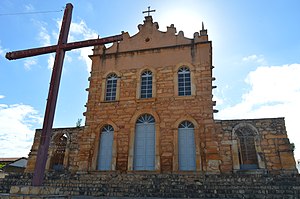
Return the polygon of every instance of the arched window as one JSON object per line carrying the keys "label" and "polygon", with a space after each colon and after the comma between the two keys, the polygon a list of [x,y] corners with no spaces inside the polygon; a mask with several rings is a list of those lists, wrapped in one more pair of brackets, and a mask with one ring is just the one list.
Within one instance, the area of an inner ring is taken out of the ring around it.
{"label": "arched window", "polygon": [[152,72],[148,70],[147,70],[143,72],[141,76],[141,87],[140,98],[152,98]]}
{"label": "arched window", "polygon": [[112,73],[108,75],[106,81],[106,88],[105,97],[105,101],[115,101],[116,99],[117,84],[118,76],[114,73]]}
{"label": "arched window", "polygon": [[178,73],[178,95],[181,96],[187,96],[191,95],[191,78],[190,69],[188,67],[184,66],[183,66],[179,68]]}
{"label": "arched window", "polygon": [[179,124],[178,131],[178,154],[179,166],[179,170],[184,170],[189,171],[196,170],[196,152],[195,141],[194,130],[194,126],[191,122],[187,121],[183,121],[183,122]]}
{"label": "arched window", "polygon": [[56,171],[60,171],[64,169],[64,161],[66,149],[68,139],[66,135],[67,134],[59,134],[61,135],[57,135],[54,139],[54,147],[53,145],[54,151],[51,158],[50,163],[50,168]]}
{"label": "arched window", "polygon": [[97,169],[100,170],[111,170],[112,163],[112,159],[113,141],[114,128],[110,125],[105,125],[102,129],[100,137],[99,146],[98,158],[98,162]]}
{"label": "arched window", "polygon": [[252,129],[247,126],[243,126],[243,127],[238,128],[235,132],[238,138],[239,144],[239,155],[240,165],[240,169],[247,169],[245,170],[252,169],[257,169],[258,167],[258,163],[257,154],[255,146],[255,133]]}
{"label": "arched window", "polygon": [[154,170],[155,168],[155,120],[153,116],[148,114],[144,114],[137,119],[136,126],[135,139],[133,169],[136,170]]}

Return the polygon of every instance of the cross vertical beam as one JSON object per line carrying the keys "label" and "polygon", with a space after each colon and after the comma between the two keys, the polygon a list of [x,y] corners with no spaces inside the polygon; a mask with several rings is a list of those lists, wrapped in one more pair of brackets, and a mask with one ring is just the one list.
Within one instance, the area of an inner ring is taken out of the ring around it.
{"label": "cross vertical beam", "polygon": [[72,4],[68,3],[65,9],[60,32],[58,43],[56,46],[56,51],[55,60],[53,68],[46,107],[43,126],[40,142],[40,147],[39,145],[37,156],[34,173],[32,181],[32,186],[41,186],[43,182],[48,153],[48,150],[50,142],[53,123],[58,93],[61,76],[63,63],[65,54],[65,51],[62,46],[67,43],[68,35],[70,27],[72,15],[72,11],[73,7]]}
{"label": "cross vertical beam", "polygon": [[7,52],[5,57],[10,60],[24,58],[49,53],[56,52],[54,64],[49,89],[47,102],[46,107],[42,132],[40,139],[40,143],[37,154],[34,173],[32,181],[32,186],[40,186],[43,184],[45,169],[47,161],[48,151],[52,133],[52,129],[56,105],[59,88],[60,81],[65,53],[67,51],[74,49],[91,46],[102,45],[109,43],[116,42],[123,40],[122,34],[99,39],[93,39],[69,43],[67,43],[68,35],[70,27],[72,15],[72,11],[73,7],[71,3],[68,3],[65,9],[63,18],[59,37],[57,45],[53,45],[45,47],[33,48],[25,50],[14,51],[12,52]]}

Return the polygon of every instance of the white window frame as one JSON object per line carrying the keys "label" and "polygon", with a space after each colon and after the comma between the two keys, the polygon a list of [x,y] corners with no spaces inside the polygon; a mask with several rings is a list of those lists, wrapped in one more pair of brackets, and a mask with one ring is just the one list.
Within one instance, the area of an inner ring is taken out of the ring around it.
{"label": "white window frame", "polygon": [[189,68],[187,66],[183,66],[181,67],[180,67],[177,73],[178,83],[178,96],[191,96],[192,94],[191,76],[191,72]]}
{"label": "white window frame", "polygon": [[152,94],[153,79],[152,72],[149,70],[144,71],[141,75],[141,80],[140,93],[140,97],[141,99],[152,98],[153,95]]}
{"label": "white window frame", "polygon": [[118,76],[114,73],[112,73],[108,75],[106,81],[105,97],[105,101],[114,101],[116,100],[117,92],[117,88]]}

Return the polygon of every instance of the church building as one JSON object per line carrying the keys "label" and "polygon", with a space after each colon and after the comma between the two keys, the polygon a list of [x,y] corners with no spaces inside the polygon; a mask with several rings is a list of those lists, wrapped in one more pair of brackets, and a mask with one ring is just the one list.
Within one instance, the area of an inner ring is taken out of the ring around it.
{"label": "church building", "polygon": [[[53,129],[46,168],[50,172],[60,171],[81,172],[109,172],[190,173],[216,174],[245,172],[250,174],[269,173],[279,174],[286,173],[297,173],[293,151],[294,149],[287,136],[284,118],[243,119],[239,120],[215,120],[214,116],[216,103],[211,92],[215,89],[213,71],[212,43],[208,38],[207,30],[203,26],[199,32],[195,32],[192,39],[185,37],[183,31],[178,32],[172,23],[165,32],[160,31],[158,23],[153,21],[152,16],[146,16],[143,24],[138,25],[138,33],[132,36],[126,32],[122,32],[123,40],[115,43],[109,47],[102,45],[94,47],[93,54],[89,56],[92,61],[92,70],[89,78],[88,99],[86,106],[85,118],[85,125],[81,127],[63,128]],[[37,129],[32,147],[29,156],[26,172],[33,173],[41,131]]]}

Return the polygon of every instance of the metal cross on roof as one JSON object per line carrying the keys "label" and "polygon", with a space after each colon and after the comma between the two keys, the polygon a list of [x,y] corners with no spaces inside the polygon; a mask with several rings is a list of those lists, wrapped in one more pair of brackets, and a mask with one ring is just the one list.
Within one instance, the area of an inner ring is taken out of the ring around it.
{"label": "metal cross on roof", "polygon": [[155,12],[157,10],[150,10],[150,6],[148,6],[148,10],[146,11],[141,12],[144,14],[144,13],[148,13],[148,16],[150,16],[150,12]]}

